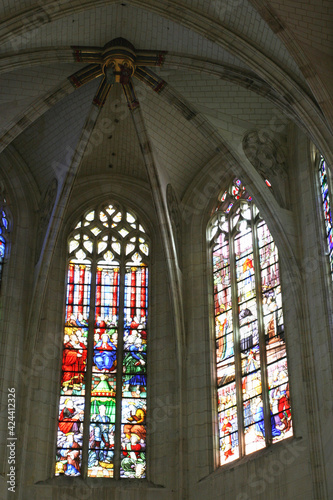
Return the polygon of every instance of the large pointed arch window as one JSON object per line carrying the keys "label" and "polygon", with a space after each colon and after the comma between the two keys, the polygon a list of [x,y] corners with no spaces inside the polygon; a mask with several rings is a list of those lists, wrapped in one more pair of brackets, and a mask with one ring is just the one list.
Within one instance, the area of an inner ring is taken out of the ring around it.
{"label": "large pointed arch window", "polygon": [[239,179],[234,179],[229,188],[219,198],[219,204],[210,222],[210,235],[213,263],[215,332],[216,339],[217,395],[219,434],[220,466],[249,454],[292,435],[292,425],[289,392],[289,385],[282,305],[281,288],[277,248],[266,224],[261,218],[258,210]]}
{"label": "large pointed arch window", "polygon": [[102,204],[85,213],[77,223],[68,240],[68,262],[61,384],[60,392],[55,475],[114,478],[144,478],[146,469],[146,362],[148,287],[148,263],[150,248],[150,241],[146,231],[134,212],[126,209],[119,203]]}
{"label": "large pointed arch window", "polygon": [[332,281],[333,279],[333,234],[332,211],[330,201],[329,178],[329,174],[325,160],[321,155],[319,163],[318,170],[320,184],[321,198],[321,205],[325,228],[325,232],[327,244],[327,249]]}
{"label": "large pointed arch window", "polygon": [[2,197],[0,207],[0,290],[1,288],[2,276],[3,272],[3,268],[5,260],[6,250],[7,239],[9,230],[9,225],[7,212],[6,207],[6,201]]}

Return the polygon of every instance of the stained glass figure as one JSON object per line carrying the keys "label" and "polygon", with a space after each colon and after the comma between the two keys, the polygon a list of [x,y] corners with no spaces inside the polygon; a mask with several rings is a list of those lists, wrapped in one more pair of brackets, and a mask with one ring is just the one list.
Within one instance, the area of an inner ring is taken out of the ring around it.
{"label": "stained glass figure", "polygon": [[330,268],[332,279],[333,281],[333,231],[332,214],[332,210],[330,202],[330,191],[329,187],[328,170],[325,160],[322,156],[319,163],[319,171],[318,169],[320,183],[321,195],[322,207],[322,211],[324,219],[325,231],[327,242],[327,249],[328,251]]}
{"label": "stained glass figure", "polygon": [[113,478],[144,478],[146,473],[146,458],[147,336],[148,297],[148,258],[150,246],[149,237],[133,212],[127,211],[118,203],[98,206],[88,211],[75,226],[68,240],[69,261],[68,266],[61,383],[60,392],[55,475]]}
{"label": "stained glass figure", "polygon": [[217,404],[219,432],[220,465],[226,464],[292,435],[292,425],[286,348],[285,344],[281,288],[279,270],[278,251],[269,230],[240,180],[236,178],[220,196],[218,206],[212,217],[210,226],[213,264],[214,306],[216,341],[217,391]]}

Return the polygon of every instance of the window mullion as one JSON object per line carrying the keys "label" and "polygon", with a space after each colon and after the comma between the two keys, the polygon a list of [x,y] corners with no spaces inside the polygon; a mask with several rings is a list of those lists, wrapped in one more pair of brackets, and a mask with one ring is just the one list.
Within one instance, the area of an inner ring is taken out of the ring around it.
{"label": "window mullion", "polygon": [[124,329],[124,303],[125,281],[124,247],[121,250],[122,257],[120,263],[120,272],[119,295],[119,306],[118,329],[117,363],[116,380],[116,413],[115,436],[114,463],[114,479],[120,479],[121,444],[121,430],[122,408],[122,384],[123,362]]}
{"label": "window mullion", "polygon": [[[241,354],[240,349],[240,332],[239,325],[238,302],[238,297],[237,282],[236,269],[234,245],[234,234],[229,241],[230,263],[231,288],[233,321],[234,329],[234,345],[235,367],[236,394],[237,410],[238,433],[239,453],[240,458],[245,455],[245,439],[244,432],[243,409],[242,382]],[[230,230],[228,234],[232,234]]]}
{"label": "window mullion", "polygon": [[253,252],[255,275],[255,280],[257,303],[258,330],[259,336],[259,344],[260,360],[261,374],[262,394],[264,414],[265,438],[266,446],[272,443],[272,435],[270,419],[270,407],[268,390],[267,369],[266,346],[265,331],[264,326],[262,306],[262,298],[261,275],[260,263],[257,232],[257,225],[253,223],[254,215],[252,217]]}
{"label": "window mullion", "polygon": [[325,160],[326,173],[328,186],[328,192],[330,197],[330,201],[332,202],[333,186],[333,177],[331,168],[330,168]]}
{"label": "window mullion", "polygon": [[83,477],[87,476],[88,463],[89,443],[90,420],[91,398],[92,374],[93,355],[94,347],[95,310],[96,284],[96,267],[97,269],[96,245],[94,245],[91,269],[90,298],[89,318],[88,325],[88,335],[87,358],[86,372],[85,391],[85,406],[84,417],[83,440],[83,446],[82,467]]}

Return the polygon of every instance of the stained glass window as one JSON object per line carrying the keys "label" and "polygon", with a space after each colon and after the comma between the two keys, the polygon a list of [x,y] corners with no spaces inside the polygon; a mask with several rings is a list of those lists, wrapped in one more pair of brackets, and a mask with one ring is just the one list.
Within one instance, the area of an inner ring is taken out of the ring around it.
{"label": "stained glass window", "polygon": [[134,212],[124,209],[118,202],[99,206],[88,212],[78,221],[68,240],[69,261],[68,265],[59,410],[55,475],[114,478],[144,478],[146,473],[146,402],[147,390],[146,361],[148,298],[148,262],[150,250],[150,239]]}
{"label": "stained glass window", "polygon": [[6,202],[3,200],[2,208],[0,204],[0,288],[1,286],[3,267],[5,258],[6,244],[6,235],[8,232],[9,227],[7,214],[6,213],[4,203]]}
{"label": "stained glass window", "polygon": [[217,401],[219,432],[220,465],[224,465],[292,435],[292,424],[289,391],[289,385],[282,305],[282,297],[278,258],[278,251],[267,225],[261,218],[258,210],[239,179],[234,179],[229,188],[220,196],[218,206],[211,219],[210,232],[213,262],[214,304],[217,381]]}
{"label": "stained glass window", "polygon": [[333,236],[332,211],[330,203],[329,182],[328,177],[328,173],[326,163],[323,157],[321,157],[318,170],[320,183],[321,196],[322,206],[322,210],[324,218],[325,228],[325,232],[327,240],[327,246],[329,258],[330,268],[332,279],[333,281]]}

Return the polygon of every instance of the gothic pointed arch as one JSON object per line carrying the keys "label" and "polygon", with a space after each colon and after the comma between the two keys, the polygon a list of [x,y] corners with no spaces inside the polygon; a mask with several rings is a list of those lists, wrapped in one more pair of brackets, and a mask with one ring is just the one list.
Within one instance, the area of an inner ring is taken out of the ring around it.
{"label": "gothic pointed arch", "polygon": [[71,231],[68,240],[68,262],[61,379],[55,475],[114,478],[144,478],[146,474],[146,445],[147,345],[148,283],[148,270],[150,255],[150,238],[135,212],[117,202],[112,201],[94,206],[84,212]]}
{"label": "gothic pointed arch", "polygon": [[293,432],[290,401],[288,369],[284,325],[278,251],[268,227],[248,192],[239,179],[235,178],[226,190],[220,194],[218,204],[209,224],[209,230],[213,269],[216,354],[217,403],[219,430],[220,466],[266,447],[291,436]]}

